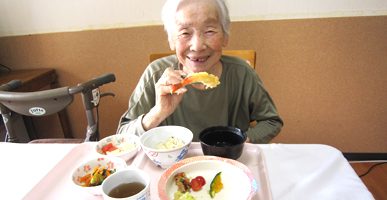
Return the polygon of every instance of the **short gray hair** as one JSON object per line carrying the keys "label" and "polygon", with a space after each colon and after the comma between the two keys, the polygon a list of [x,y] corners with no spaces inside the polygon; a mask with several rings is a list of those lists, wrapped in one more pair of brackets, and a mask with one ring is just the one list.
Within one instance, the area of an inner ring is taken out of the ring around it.
{"label": "short gray hair", "polygon": [[[175,19],[175,15],[178,7],[184,0],[167,0],[162,9],[161,15],[163,24],[164,24],[164,29],[168,35],[168,39],[171,43],[172,41],[172,34],[174,30],[176,24]],[[230,32],[230,18],[228,9],[225,1],[223,0],[208,0],[210,1],[214,1],[216,5],[218,10],[218,14],[222,28],[223,31],[226,36],[229,36]]]}

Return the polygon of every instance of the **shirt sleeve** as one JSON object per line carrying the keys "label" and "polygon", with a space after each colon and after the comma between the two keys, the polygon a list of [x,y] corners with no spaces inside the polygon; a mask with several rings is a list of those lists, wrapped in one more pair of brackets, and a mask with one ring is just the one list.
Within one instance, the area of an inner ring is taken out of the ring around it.
{"label": "shirt sleeve", "polygon": [[121,118],[118,129],[116,134],[133,134],[139,136],[145,132],[145,131],[142,125],[142,120],[144,116],[144,114],[143,114],[138,117],[138,118],[130,120],[124,120],[127,118],[123,117]]}
{"label": "shirt sleeve", "polygon": [[[250,120],[251,119],[256,121],[255,125],[250,125],[247,131],[247,135],[252,143],[269,143],[274,137],[278,135],[281,130],[283,126],[283,122],[279,115],[276,107],[271,97],[268,92],[265,88],[262,81],[258,75],[252,71],[253,72],[248,74],[253,74],[251,81],[252,85],[246,88],[250,88],[252,92],[248,99],[250,99],[249,101],[251,112]],[[250,80],[249,78],[245,80]]]}
{"label": "shirt sleeve", "polygon": [[247,132],[247,135],[252,143],[263,143],[261,144],[269,143],[274,137],[278,135],[282,128],[283,124],[282,120],[278,117],[275,117],[270,119],[259,121],[257,121],[257,123],[249,128]]}
{"label": "shirt sleeve", "polygon": [[134,134],[140,136],[145,131],[142,125],[142,120],[145,114],[149,112],[149,110],[153,107],[154,103],[154,84],[152,79],[148,75],[148,73],[144,73],[140,79],[140,80],[132,94],[129,100],[128,110],[121,116],[117,130],[117,134]]}
{"label": "shirt sleeve", "polygon": [[127,111],[121,116],[118,126],[116,134],[134,134],[139,136],[145,132],[145,131],[142,125],[142,120],[145,114],[149,112],[151,108],[155,105],[155,85],[158,80],[166,68],[174,65],[176,58],[172,56],[169,56],[155,61],[148,65],[140,78],[137,85],[129,99],[129,103]]}

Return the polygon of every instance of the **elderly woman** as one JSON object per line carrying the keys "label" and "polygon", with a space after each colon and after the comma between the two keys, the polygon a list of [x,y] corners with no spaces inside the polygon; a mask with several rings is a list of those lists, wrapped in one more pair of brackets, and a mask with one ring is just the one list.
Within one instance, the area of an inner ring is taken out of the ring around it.
{"label": "elderly woman", "polygon": [[[126,133],[140,135],[147,130],[162,125],[179,125],[189,128],[194,134],[194,141],[198,141],[198,135],[205,128],[218,125],[237,127],[247,132],[248,141],[255,143],[267,143],[280,132],[283,123],[270,96],[263,86],[262,82],[256,73],[245,61],[238,58],[222,55],[222,49],[228,44],[230,19],[224,0],[167,0],[162,11],[162,18],[168,37],[169,46],[176,54],[159,59],[153,62],[147,67],[129,101],[129,107],[122,117],[120,121],[117,133]],[[205,72],[219,77],[220,85],[214,88],[208,89],[202,84],[193,84],[179,89],[171,95],[171,86],[180,83],[187,74]],[[252,121],[258,122],[253,128],[249,126]]]}

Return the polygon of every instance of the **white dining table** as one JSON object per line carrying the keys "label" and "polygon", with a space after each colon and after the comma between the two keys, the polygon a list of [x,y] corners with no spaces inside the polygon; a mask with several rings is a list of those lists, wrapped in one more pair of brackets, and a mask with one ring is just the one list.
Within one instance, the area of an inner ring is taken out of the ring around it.
{"label": "white dining table", "polygon": [[[340,151],[333,147],[327,145],[317,144],[246,144],[247,147],[256,147],[260,149],[264,159],[265,171],[272,199],[277,200],[306,200],[310,199],[317,200],[369,200],[375,199],[352,168]],[[71,177],[61,177],[61,174],[54,174],[60,162],[62,166],[70,172],[76,167],[69,163],[66,164],[64,159],[73,159],[82,154],[73,154],[75,157],[71,158],[73,151],[82,144],[29,144],[7,143],[1,142],[0,147],[1,162],[0,167],[1,176],[0,183],[0,199],[52,199],[54,194],[55,199],[66,199],[73,197],[72,199],[102,199],[102,197],[79,192],[68,187],[57,186],[55,193],[46,196],[44,191],[49,191],[55,184],[55,179],[71,182]],[[94,156],[90,149],[83,152],[83,160]],[[193,143],[192,146],[198,147],[199,143]],[[92,146],[97,144],[92,142],[87,145]]]}

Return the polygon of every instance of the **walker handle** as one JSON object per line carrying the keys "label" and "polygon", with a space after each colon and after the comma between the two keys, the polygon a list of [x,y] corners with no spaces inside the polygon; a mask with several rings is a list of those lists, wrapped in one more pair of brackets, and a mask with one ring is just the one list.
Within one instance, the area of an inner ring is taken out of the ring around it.
{"label": "walker handle", "polygon": [[22,85],[22,82],[19,80],[13,80],[9,82],[2,85],[0,85],[0,91],[11,91],[18,88]]}
{"label": "walker handle", "polygon": [[95,78],[86,82],[81,83],[74,87],[69,88],[69,90],[70,94],[74,94],[79,92],[83,92],[84,93],[89,90],[91,90],[108,83],[113,82],[116,80],[115,75],[111,73],[108,73]]}

